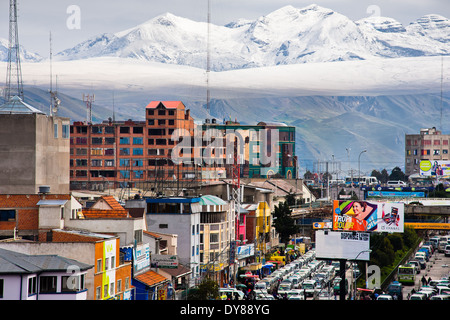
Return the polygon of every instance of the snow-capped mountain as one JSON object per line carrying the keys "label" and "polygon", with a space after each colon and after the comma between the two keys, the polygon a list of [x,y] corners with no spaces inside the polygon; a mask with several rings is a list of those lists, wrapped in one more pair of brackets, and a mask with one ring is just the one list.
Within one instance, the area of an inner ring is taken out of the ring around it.
{"label": "snow-capped mountain", "polygon": [[[343,15],[332,10],[315,5],[297,9],[289,5],[252,21],[243,19],[229,23],[224,26],[210,25],[209,40],[211,70],[216,71],[311,62],[324,62],[417,56],[444,55],[450,54],[450,22],[447,18],[434,14],[426,15],[406,26],[391,18],[383,17],[370,17],[357,21],[353,21]],[[103,34],[88,40],[57,54],[56,57],[63,60],[73,60],[104,56],[141,59],[156,62],[191,66],[205,69],[208,44],[208,28],[206,22],[198,22],[166,13],[128,30],[112,34]]]}
{"label": "snow-capped mountain", "polygon": [[[20,57],[21,61],[26,62],[38,62],[43,60],[43,59],[39,54],[31,52],[26,50],[21,46],[20,47]],[[8,53],[9,41],[5,39],[1,38],[0,39],[0,61],[8,61]]]}

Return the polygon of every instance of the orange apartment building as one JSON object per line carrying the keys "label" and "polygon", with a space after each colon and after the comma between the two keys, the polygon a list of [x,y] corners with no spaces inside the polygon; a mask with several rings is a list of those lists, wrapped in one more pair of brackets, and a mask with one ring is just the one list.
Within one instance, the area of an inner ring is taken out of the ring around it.
{"label": "orange apartment building", "polygon": [[[145,108],[145,121],[107,121],[97,124],[81,122],[75,122],[71,125],[70,138],[70,181],[72,190],[85,189],[102,190],[106,188],[129,187],[145,188],[150,185],[155,191],[163,188],[172,187],[178,190],[187,184],[197,182],[205,177],[218,176],[204,173],[204,172],[221,170],[217,167],[208,167],[194,164],[195,149],[184,149],[177,154],[183,161],[179,163],[172,162],[172,152],[174,148],[182,139],[174,139],[173,134],[177,129],[194,136],[195,124],[190,112],[181,101],[152,101]],[[194,146],[192,141],[189,146]]]}

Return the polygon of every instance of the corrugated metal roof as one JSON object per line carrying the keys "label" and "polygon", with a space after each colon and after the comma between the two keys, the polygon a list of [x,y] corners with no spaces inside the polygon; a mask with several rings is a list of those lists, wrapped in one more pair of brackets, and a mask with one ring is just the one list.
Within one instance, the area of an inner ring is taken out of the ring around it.
{"label": "corrugated metal roof", "polygon": [[223,200],[215,196],[211,195],[204,195],[203,197],[202,195],[199,203],[201,205],[225,205],[228,203]]}
{"label": "corrugated metal roof", "polygon": [[34,113],[41,114],[45,114],[45,113],[35,108],[21,100],[18,96],[13,96],[9,101],[0,106],[0,114],[36,114]]}
{"label": "corrugated metal roof", "polygon": [[45,271],[59,271],[63,272],[67,271],[69,266],[76,266],[80,268],[80,270],[86,270],[94,267],[91,265],[79,262],[76,260],[70,259],[56,255],[28,255],[0,248],[0,274],[21,273],[33,273]]}
{"label": "corrugated metal roof", "polygon": [[37,203],[37,205],[41,205],[58,206],[62,206],[66,204],[67,200],[41,200]]}

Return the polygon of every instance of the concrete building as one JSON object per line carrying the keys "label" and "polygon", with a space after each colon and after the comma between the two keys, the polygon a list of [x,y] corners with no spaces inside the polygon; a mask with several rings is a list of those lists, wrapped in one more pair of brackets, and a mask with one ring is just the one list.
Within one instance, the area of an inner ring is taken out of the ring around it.
{"label": "concrete building", "polygon": [[449,148],[450,149],[449,143],[450,139],[450,135],[445,134],[433,127],[434,128],[423,129],[422,128],[418,134],[405,134],[405,173],[407,176],[420,173],[420,163],[422,160],[437,161],[446,161],[450,160]]}
{"label": "concrete building", "polygon": [[189,198],[185,197],[162,197],[160,198],[146,198],[147,205],[146,220],[148,231],[159,233],[176,234],[178,243],[177,250],[179,263],[189,267],[192,273],[190,287],[200,278],[200,225],[201,209],[199,203],[201,199],[198,197]]}
{"label": "concrete building", "polygon": [[[172,160],[172,151],[181,139],[177,139],[175,133],[180,132],[189,138],[194,135],[194,121],[189,112],[181,101],[152,101],[145,109],[145,121],[106,121],[96,124],[75,121],[70,129],[71,134],[70,143],[71,148],[70,165],[70,173],[71,189],[81,189],[102,190],[108,187],[136,187],[144,189],[152,189],[156,192],[162,192],[168,189],[180,190],[191,183],[202,179],[201,171],[218,170],[214,168],[202,167],[193,163],[194,150],[182,150],[179,156],[182,162],[177,163]],[[215,175],[205,174],[205,179],[209,179]]]}
{"label": "concrete building", "polygon": [[0,194],[38,194],[40,186],[48,186],[53,193],[69,193],[69,178],[70,142],[69,138],[70,126],[70,119],[48,115],[22,101],[19,97],[15,96],[0,107]]}

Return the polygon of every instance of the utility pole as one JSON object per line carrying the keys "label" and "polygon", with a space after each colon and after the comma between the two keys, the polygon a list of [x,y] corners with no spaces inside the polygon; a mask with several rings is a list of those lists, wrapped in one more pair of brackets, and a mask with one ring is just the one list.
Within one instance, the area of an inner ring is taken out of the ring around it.
{"label": "utility pole", "polygon": [[8,57],[6,83],[4,94],[5,102],[9,101],[12,97],[17,95],[23,102],[24,98],[22,75],[20,59],[20,52],[18,32],[17,13],[17,5],[16,0],[10,0],[9,23],[9,34]]}

